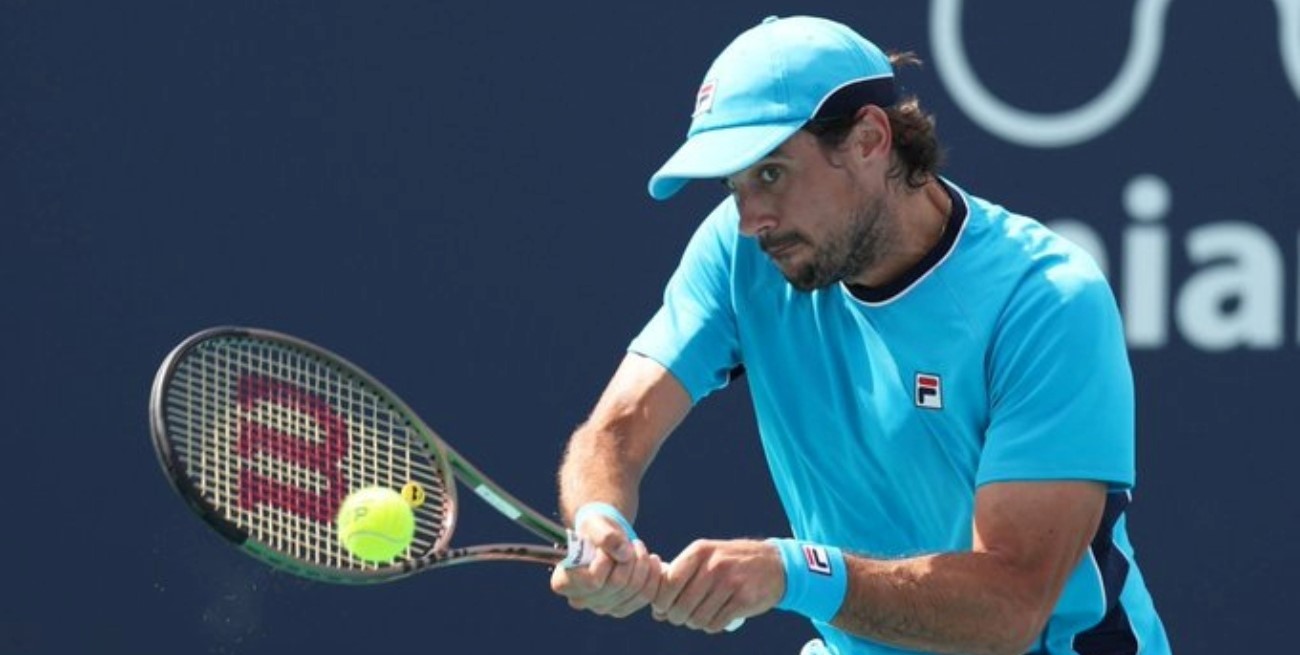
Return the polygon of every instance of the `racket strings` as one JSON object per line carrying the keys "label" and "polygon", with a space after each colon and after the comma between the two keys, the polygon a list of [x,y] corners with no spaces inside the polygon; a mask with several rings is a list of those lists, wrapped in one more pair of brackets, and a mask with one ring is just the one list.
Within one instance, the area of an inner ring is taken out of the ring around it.
{"label": "racket strings", "polygon": [[444,533],[451,504],[438,453],[432,451],[410,419],[368,384],[341,367],[308,352],[280,342],[233,337],[206,342],[188,352],[176,367],[165,393],[166,434],[191,483],[224,517],[266,548],[301,561],[334,568],[374,568],[348,554],[339,544],[334,521],[339,505],[350,491],[373,485],[398,490],[412,482],[424,489],[425,501],[414,509],[417,533],[405,559],[432,551]]}

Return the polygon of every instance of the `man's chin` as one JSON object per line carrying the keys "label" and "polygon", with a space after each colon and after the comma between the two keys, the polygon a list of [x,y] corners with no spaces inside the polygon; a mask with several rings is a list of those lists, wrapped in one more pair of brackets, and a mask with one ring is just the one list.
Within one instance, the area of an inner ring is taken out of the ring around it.
{"label": "man's chin", "polygon": [[829,287],[837,280],[819,279],[814,271],[804,270],[799,270],[792,273],[783,268],[781,268],[782,274],[789,284],[797,290],[803,292],[811,292]]}
{"label": "man's chin", "polygon": [[812,265],[808,263],[799,263],[792,257],[768,258],[792,287],[803,292],[810,292],[829,287],[839,279],[822,274]]}

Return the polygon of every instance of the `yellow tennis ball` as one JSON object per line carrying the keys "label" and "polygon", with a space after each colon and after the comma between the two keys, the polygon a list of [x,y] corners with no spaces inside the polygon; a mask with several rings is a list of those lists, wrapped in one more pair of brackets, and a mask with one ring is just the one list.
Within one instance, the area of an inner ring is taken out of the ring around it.
{"label": "yellow tennis ball", "polygon": [[415,523],[412,508],[399,492],[385,487],[367,487],[349,494],[342,504],[337,517],[338,538],[344,548],[359,559],[374,563],[387,563],[402,553],[410,546],[414,536]]}

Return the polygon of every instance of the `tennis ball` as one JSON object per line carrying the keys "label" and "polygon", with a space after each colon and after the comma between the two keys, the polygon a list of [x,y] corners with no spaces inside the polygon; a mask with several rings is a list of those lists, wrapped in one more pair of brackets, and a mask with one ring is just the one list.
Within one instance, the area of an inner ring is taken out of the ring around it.
{"label": "tennis ball", "polygon": [[341,505],[337,518],[338,538],[343,547],[355,557],[373,563],[385,563],[391,561],[410,546],[414,536],[414,515],[411,507],[399,492],[385,487],[367,487],[349,494]]}

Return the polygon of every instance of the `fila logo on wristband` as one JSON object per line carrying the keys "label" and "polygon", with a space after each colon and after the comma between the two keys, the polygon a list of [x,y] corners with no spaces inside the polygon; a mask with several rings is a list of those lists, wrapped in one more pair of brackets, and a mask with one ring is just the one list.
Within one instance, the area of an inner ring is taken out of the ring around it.
{"label": "fila logo on wristband", "polygon": [[803,545],[802,549],[806,564],[809,571],[818,574],[828,576],[832,575],[832,571],[830,558],[825,547],[814,545]]}
{"label": "fila logo on wristband", "polygon": [[843,602],[847,589],[847,568],[844,555],[839,548],[791,539],[772,539],[768,541],[777,547],[785,573],[786,583],[785,592],[777,604],[777,608],[798,613],[820,622],[830,622],[834,618]]}

